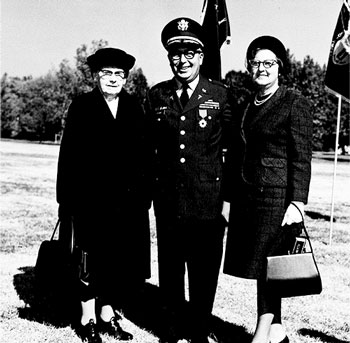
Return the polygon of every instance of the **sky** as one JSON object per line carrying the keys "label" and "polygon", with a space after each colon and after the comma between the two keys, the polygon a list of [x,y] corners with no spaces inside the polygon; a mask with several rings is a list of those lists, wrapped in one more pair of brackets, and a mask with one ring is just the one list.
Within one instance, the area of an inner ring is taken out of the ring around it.
{"label": "sky", "polygon": [[[10,76],[43,76],[50,70],[57,69],[62,60],[67,59],[73,67],[77,48],[84,44],[90,47],[92,41],[102,39],[108,41],[109,46],[122,49],[135,56],[137,67],[141,68],[150,85],[172,77],[165,51],[160,40],[160,35],[163,28],[170,20],[184,15],[200,22],[203,0],[1,0],[1,50],[0,71],[2,76],[5,72]],[[262,35],[271,35],[280,39],[298,61],[309,55],[321,65],[327,64],[330,45],[343,0],[226,0],[231,30],[231,44],[221,47],[223,77],[230,70],[245,70],[244,63],[246,50],[250,42],[255,38]]]}

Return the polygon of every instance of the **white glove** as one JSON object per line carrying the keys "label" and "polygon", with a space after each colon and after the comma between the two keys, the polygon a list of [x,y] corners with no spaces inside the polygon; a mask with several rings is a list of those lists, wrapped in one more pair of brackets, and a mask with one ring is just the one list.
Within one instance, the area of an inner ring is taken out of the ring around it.
{"label": "white glove", "polygon": [[[290,204],[286,210],[281,226],[288,225],[290,225],[294,223],[298,223],[304,220],[304,202],[292,201],[293,204]],[[300,213],[298,210],[295,206],[299,207]]]}

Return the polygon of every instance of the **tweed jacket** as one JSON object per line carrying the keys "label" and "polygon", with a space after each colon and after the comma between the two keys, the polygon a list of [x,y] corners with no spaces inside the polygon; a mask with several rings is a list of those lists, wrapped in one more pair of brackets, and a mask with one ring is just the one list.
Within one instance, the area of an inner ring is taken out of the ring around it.
{"label": "tweed jacket", "polygon": [[303,97],[281,85],[272,98],[261,106],[255,108],[251,102],[247,105],[236,125],[234,149],[228,158],[231,169],[231,189],[226,197],[231,199],[235,192],[234,188],[237,187],[237,181],[244,185],[249,185],[259,189],[270,187],[283,188],[287,189],[287,204],[291,201],[298,201],[307,202],[311,172],[312,140],[312,116],[309,102]]}
{"label": "tweed jacket", "polygon": [[280,86],[274,95],[262,105],[256,106],[250,101],[237,122],[233,137],[235,137],[234,152],[226,156],[231,169],[231,183],[227,196],[231,202],[230,222],[227,236],[224,266],[224,273],[245,278],[258,278],[264,276],[266,271],[266,257],[276,254],[281,246],[281,225],[285,211],[291,201],[298,201],[307,202],[311,172],[312,140],[312,116],[308,101],[297,93]]}
{"label": "tweed jacket", "polygon": [[221,83],[200,76],[198,84],[185,108],[182,107],[176,94],[176,83],[174,79],[157,84],[148,92],[148,112],[151,125],[155,157],[155,182],[154,207],[156,216],[160,215],[182,218],[211,219],[218,217],[221,213],[223,197],[222,191],[223,173],[223,163],[222,152],[227,144],[232,122],[232,117],[227,88]]}

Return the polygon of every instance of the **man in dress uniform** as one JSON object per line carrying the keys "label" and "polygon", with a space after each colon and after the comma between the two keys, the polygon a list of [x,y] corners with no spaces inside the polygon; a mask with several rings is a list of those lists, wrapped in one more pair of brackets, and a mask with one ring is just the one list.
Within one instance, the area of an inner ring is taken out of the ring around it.
{"label": "man in dress uniform", "polygon": [[168,341],[175,342],[184,335],[181,324],[184,320],[185,291],[184,280],[186,267],[188,274],[190,317],[189,323],[191,343],[208,343],[208,323],[212,310],[222,256],[223,238],[229,211],[229,204],[223,202],[223,151],[226,147],[231,125],[231,112],[228,100],[227,88],[221,83],[204,78],[200,73],[200,68],[203,63],[205,44],[201,25],[191,19],[183,17],[171,21],[162,29],[161,40],[166,50],[174,78],[155,85],[148,93],[147,108],[154,140],[155,168],[154,208],[157,228],[160,290],[166,302],[166,306],[176,319]]}

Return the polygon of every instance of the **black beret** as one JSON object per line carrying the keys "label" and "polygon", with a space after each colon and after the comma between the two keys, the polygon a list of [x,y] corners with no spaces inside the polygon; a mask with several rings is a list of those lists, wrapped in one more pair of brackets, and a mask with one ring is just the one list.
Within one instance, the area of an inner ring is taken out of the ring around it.
{"label": "black beret", "polygon": [[168,49],[170,45],[175,43],[186,44],[195,44],[204,47],[204,43],[203,30],[201,25],[197,22],[189,18],[185,17],[180,17],[169,22],[164,28],[161,34],[161,40],[164,47]]}
{"label": "black beret", "polygon": [[128,72],[134,65],[136,59],[131,55],[127,54],[125,51],[115,48],[103,48],[98,50],[92,55],[88,56],[87,63],[93,73],[99,70],[104,67],[114,67],[122,69]]}
{"label": "black beret", "polygon": [[257,50],[264,49],[271,50],[281,62],[282,64],[281,66],[284,70],[287,66],[287,55],[286,50],[282,42],[278,39],[274,37],[270,36],[260,36],[252,41],[249,46],[247,50],[246,56],[246,60],[248,61],[254,58],[257,51]]}

